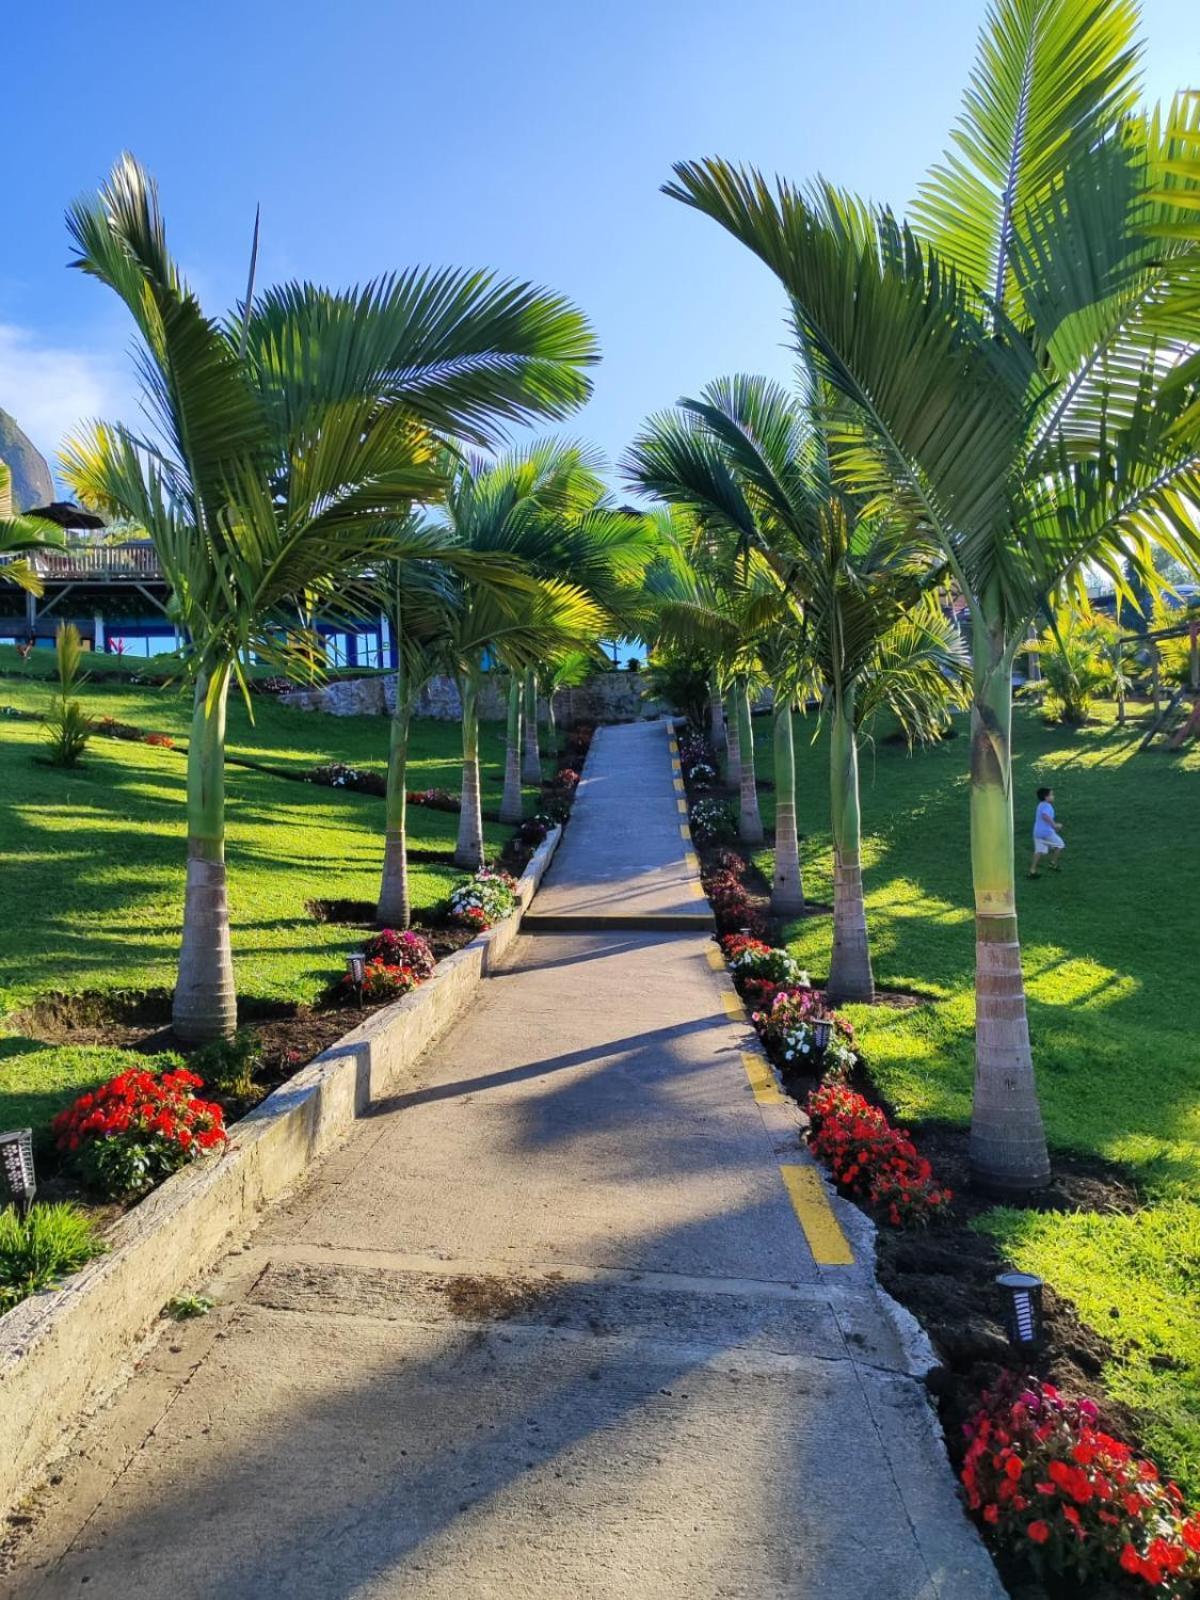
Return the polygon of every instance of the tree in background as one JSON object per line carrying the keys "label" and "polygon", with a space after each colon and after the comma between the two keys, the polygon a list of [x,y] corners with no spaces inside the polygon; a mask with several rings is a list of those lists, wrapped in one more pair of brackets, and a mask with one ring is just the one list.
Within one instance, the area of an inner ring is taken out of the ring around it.
{"label": "tree in background", "polygon": [[[965,666],[961,644],[931,595],[938,569],[931,546],[836,482],[828,451],[831,408],[815,384],[809,396],[796,396],[760,377],[718,380],[695,399],[652,419],[631,452],[629,467],[643,491],[687,509],[715,538],[724,539],[761,573],[754,616],[770,647],[752,635],[759,658],[775,661],[776,692],[788,701],[811,688],[820,694],[830,730],[830,785],[834,862],[834,929],[828,991],[834,1001],[870,1000],[874,993],[861,869],[860,739],[880,709],[891,709],[911,739],[932,737],[944,726]],[[786,878],[799,878],[794,809],[794,762],[789,760],[791,722],[780,717],[775,728],[789,749],[777,749],[784,799]]]}
{"label": "tree in background", "polygon": [[140,367],[153,438],[122,425],[98,424],[69,443],[64,455],[65,476],[84,502],[138,522],[151,535],[190,646],[185,662],[194,682],[194,713],[188,753],[188,860],[182,943],[172,1019],[180,1038],[198,1041],[233,1034],[237,1021],[225,868],[224,759],[226,700],[252,651],[286,669],[310,668],[313,646],[296,634],[296,613],[344,606],[344,578],[377,562],[437,559],[437,542],[407,520],[413,502],[436,500],[447,487],[442,437],[487,442],[499,422],[566,413],[589,392],[583,368],[596,357],[594,338],[576,309],[541,290],[478,273],[413,271],[341,294],[293,283],[250,300],[226,323],[207,318],[168,251],[155,187],[135,160],[126,155],[96,196],[77,203],[67,215],[77,267],[111,287],[125,301],[141,337]]}
{"label": "tree in background", "polygon": [[977,952],[976,1072],[970,1160],[976,1181],[1018,1192],[1046,1183],[1050,1167],[1033,1072],[1016,920],[1011,759],[1012,663],[1042,602],[1089,562],[1101,566],[1126,593],[1124,563],[1151,585],[1153,544],[1193,569],[1200,558],[1194,508],[1200,501],[1200,406],[1197,402],[1197,116],[1187,99],[1152,117],[1137,113],[1136,7],[1124,0],[998,0],[987,21],[951,153],[924,182],[909,225],[822,182],[805,191],[715,159],[679,165],[666,192],[719,222],[774,270],[786,292],[798,347],[848,408],[832,442],[837,475],[937,546],[970,612],[973,680],[970,799]]}

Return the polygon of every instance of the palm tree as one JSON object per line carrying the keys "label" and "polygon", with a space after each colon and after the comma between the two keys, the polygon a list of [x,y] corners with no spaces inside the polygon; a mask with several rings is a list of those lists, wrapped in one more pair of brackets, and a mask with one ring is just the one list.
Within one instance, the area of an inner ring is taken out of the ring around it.
{"label": "palm tree", "polygon": [[506,766],[506,812],[510,821],[520,818],[520,722],[524,672],[599,637],[604,614],[578,583],[569,583],[554,574],[574,568],[586,577],[588,569],[582,546],[590,538],[603,545],[605,532],[612,533],[609,513],[591,511],[601,491],[589,456],[575,444],[546,441],[493,462],[473,457],[460,462],[442,512],[432,523],[446,542],[476,558],[508,559],[525,578],[506,592],[466,574],[456,581],[457,600],[439,647],[445,667],[458,681],[463,706],[463,790],[456,864],[474,869],[484,863],[478,754],[478,698],[488,661],[499,661],[510,672]]}
{"label": "palm tree", "polygon": [[944,721],[962,665],[957,636],[930,599],[928,589],[936,574],[929,545],[873,515],[834,481],[826,441],[828,411],[760,377],[739,377],[712,383],[698,400],[683,400],[675,411],[654,417],[633,448],[629,467],[645,492],[684,506],[708,528],[742,550],[753,551],[785,608],[757,607],[766,631],[784,634],[774,642],[776,689],[784,703],[776,720],[778,768],[783,784],[785,894],[790,891],[795,853],[794,762],[789,762],[791,700],[809,686],[820,688],[829,722],[831,813],[834,848],[834,932],[828,991],[834,1002],[874,998],[862,879],[858,757],[862,733],[881,709],[891,709],[911,738],[929,737]]}
{"label": "palm tree", "polygon": [[834,444],[838,473],[937,545],[970,612],[973,677],[970,801],[977,954],[976,1072],[970,1155],[977,1182],[1019,1192],[1047,1182],[1049,1161],[1033,1072],[1015,907],[1011,746],[1011,664],[1040,605],[1088,562],[1107,568],[1125,593],[1124,559],[1153,583],[1149,549],[1156,542],[1193,568],[1200,559],[1194,507],[1200,498],[1200,408],[1194,401],[1196,229],[1195,117],[1182,101],[1164,117],[1135,115],[1137,12],[1126,0],[997,0],[987,22],[950,156],[925,181],[909,225],[822,182],[805,191],[717,159],[678,165],[667,193],[713,218],[763,259],[786,290],[798,345],[849,408]]}
{"label": "palm tree", "polygon": [[16,513],[13,505],[11,469],[0,460],[0,582],[11,583],[35,595],[43,593],[42,581],[33,562],[25,558],[41,550],[62,549],[65,542],[63,531],[55,524],[41,518],[24,516]]}
{"label": "palm tree", "polygon": [[751,715],[751,690],[758,691],[765,681],[758,649],[766,621],[774,621],[780,598],[778,585],[757,557],[749,560],[743,544],[705,537],[712,529],[682,497],[674,500],[640,476],[637,443],[627,465],[633,482],[663,500],[669,510],[656,523],[659,545],[656,563],[647,577],[635,627],[640,634],[662,646],[675,647],[714,662],[712,676],[729,691],[727,783],[739,792],[739,838],[747,843],[759,844],[765,838],[758,801]]}
{"label": "palm tree", "polygon": [[487,442],[497,420],[563,414],[589,391],[581,368],[596,357],[593,338],[578,311],[540,290],[474,273],[414,271],[341,294],[297,283],[269,291],[224,324],[207,318],[168,252],[155,186],[127,155],[98,194],[68,212],[76,266],[110,286],[127,304],[141,337],[141,369],[154,437],[100,423],[73,441],[64,453],[66,476],[83,500],[136,521],[151,534],[190,645],[187,661],[196,688],[188,760],[188,861],[182,944],[173,1013],[176,1032],[189,1041],[229,1035],[236,1026],[224,849],[224,751],[227,696],[251,651],[285,666],[312,656],[296,639],[297,617],[339,602],[345,575],[379,561],[434,560],[437,542],[406,518],[412,505],[444,492],[442,435]]}

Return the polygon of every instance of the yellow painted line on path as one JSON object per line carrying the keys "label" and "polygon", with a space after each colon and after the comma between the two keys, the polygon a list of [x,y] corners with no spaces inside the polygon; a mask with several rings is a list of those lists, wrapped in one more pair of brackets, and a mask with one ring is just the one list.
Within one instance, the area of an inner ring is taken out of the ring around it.
{"label": "yellow painted line on path", "polygon": [[679,813],[685,816],[687,815],[688,809],[686,800],[682,799],[677,800],[677,808]]}
{"label": "yellow painted line on path", "polygon": [[677,774],[681,773],[681,762],[677,759],[673,759],[671,764],[673,772]]}
{"label": "yellow painted line on path", "polygon": [[683,840],[690,841],[691,836],[689,827],[687,823],[680,824],[680,835]]}
{"label": "yellow painted line on path", "polygon": [[774,1104],[783,1103],[785,1098],[774,1077],[765,1058],[761,1055],[750,1052],[742,1052],[742,1060],[756,1101],[765,1104]]}
{"label": "yellow painted line on path", "polygon": [[713,970],[719,971],[724,970],[726,964],[723,954],[717,946],[711,945],[706,948],[706,957]]}
{"label": "yellow painted line on path", "polygon": [[694,851],[689,850],[685,852],[685,864],[689,871],[695,872],[699,872],[699,861],[697,856]]}
{"label": "yellow painted line on path", "polygon": [[676,777],[673,781],[675,792],[680,795],[684,794],[685,792],[684,784],[680,778]]}
{"label": "yellow painted line on path", "polygon": [[726,1013],[730,1019],[737,1022],[744,1023],[748,1022],[748,1016],[737,995],[730,991],[723,991],[722,1000]]}
{"label": "yellow painted line on path", "polygon": [[705,899],[703,885],[697,880],[690,881],[690,890],[693,897],[697,899]]}
{"label": "yellow painted line on path", "polygon": [[812,1167],[796,1165],[781,1165],[780,1171],[793,1206],[815,1260],[822,1265],[851,1265],[854,1261],[852,1249],[831,1207],[817,1170]]}

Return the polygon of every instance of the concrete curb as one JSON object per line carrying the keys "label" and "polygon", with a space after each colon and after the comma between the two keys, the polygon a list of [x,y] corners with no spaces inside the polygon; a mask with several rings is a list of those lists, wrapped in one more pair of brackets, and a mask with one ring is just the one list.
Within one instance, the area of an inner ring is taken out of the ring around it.
{"label": "concrete curb", "polygon": [[165,1302],[204,1272],[234,1236],[245,1237],[268,1205],[303,1177],[311,1163],[345,1133],[373,1102],[390,1092],[427,1046],[453,1021],[515,939],[563,831],[555,827],[535,853],[518,881],[518,910],[440,963],[433,978],[337,1041],[233,1126],[225,1155],[178,1172],[120,1220],[108,1238],[109,1250],[56,1290],[34,1295],[0,1318],[0,1513],[32,1487],[49,1460],[64,1446],[80,1419],[118,1387]]}

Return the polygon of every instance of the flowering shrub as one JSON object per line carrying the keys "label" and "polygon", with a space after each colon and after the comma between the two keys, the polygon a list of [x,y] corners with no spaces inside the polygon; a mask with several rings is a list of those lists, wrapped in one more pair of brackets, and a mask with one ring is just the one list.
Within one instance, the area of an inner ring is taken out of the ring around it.
{"label": "flowering shrub", "polygon": [[382,795],[386,794],[386,779],[382,774],[367,772],[336,762],[323,765],[310,770],[305,776],[306,781],[323,786],[349,789],[354,791]]}
{"label": "flowering shrub", "polygon": [[806,1107],[813,1125],[810,1141],[811,1151],[829,1167],[839,1190],[851,1197],[865,1200],[894,1226],[925,1223],[949,1203],[952,1191],[935,1186],[929,1162],[918,1154],[906,1131],[892,1127],[882,1111],[840,1083],[825,1083],[810,1095]]}
{"label": "flowering shrub", "polygon": [[169,735],[164,733],[152,732],[145,735],[143,742],[148,745],[168,749],[175,749],[174,739]]}
{"label": "flowering shrub", "polygon": [[964,1429],[969,1442],[961,1474],[968,1504],[993,1543],[1026,1558],[1040,1576],[1069,1574],[1080,1580],[1115,1578],[1120,1571],[1142,1581],[1160,1595],[1176,1597],[1191,1595],[1200,1576],[1200,1515],[1188,1516],[1178,1487],[1161,1481],[1156,1467],[1098,1427],[1098,1407],[1090,1400],[1066,1401],[1053,1386],[1030,1380],[1018,1393],[1015,1379],[983,1397],[983,1405]]}
{"label": "flowering shrub", "polygon": [[[416,973],[407,966],[389,964],[379,959],[366,961],[360,995],[364,1002],[378,1003],[387,1002],[400,997],[414,989],[420,981]],[[360,987],[347,972],[339,981],[337,998],[346,1003],[358,1000]]]}
{"label": "flowering shrub", "polygon": [[558,788],[568,791],[573,791],[580,782],[581,776],[579,771],[570,767],[565,767],[557,773],[554,782]]}
{"label": "flowering shrub", "polygon": [[408,804],[449,812],[459,812],[461,808],[461,797],[438,787],[408,792],[407,797]]}
{"label": "flowering shrub", "polygon": [[288,693],[295,685],[286,676],[274,675],[268,677],[251,680],[250,687],[252,692],[265,695],[278,696]]}
{"label": "flowering shrub", "polygon": [[723,845],[713,851],[711,858],[713,869],[718,871],[731,872],[739,876],[747,869],[748,861],[736,850]]}
{"label": "flowering shrub", "polygon": [[384,929],[373,936],[364,946],[364,954],[368,962],[377,962],[389,967],[407,968],[419,982],[432,977],[436,964],[436,959],[428,940],[421,934],[411,930],[399,931]]}
{"label": "flowering shrub", "polygon": [[227,1142],[223,1113],[219,1105],[195,1097],[191,1091],[203,1087],[203,1079],[182,1067],[158,1073],[142,1070],[127,1071],[80,1097],[51,1123],[59,1151],[65,1154],[89,1185],[110,1198],[141,1194],[198,1156]]}
{"label": "flowering shrub", "polygon": [[756,935],[766,931],[764,918],[752,908],[747,894],[738,872],[730,869],[721,869],[703,878],[704,889],[713,909],[718,928],[724,932],[745,929]]}
{"label": "flowering shrub", "polygon": [[135,725],[129,724],[109,716],[103,716],[96,720],[96,731],[105,736],[133,742],[140,742],[148,737],[145,730]]}
{"label": "flowering shrub", "polygon": [[758,939],[738,934],[724,936],[720,941],[728,963],[736,978],[765,979],[777,985],[792,985],[804,988],[809,987],[809,975],[787,950],[770,946]]}
{"label": "flowering shrub", "polygon": [[694,765],[684,769],[688,781],[695,789],[710,789],[716,783],[717,775],[715,768],[705,762],[698,762]]}
{"label": "flowering shrub", "polygon": [[523,844],[535,847],[543,842],[556,823],[549,815],[539,813],[535,817],[524,819],[518,830],[518,837]]}
{"label": "flowering shrub", "polygon": [[692,831],[698,842],[705,845],[728,842],[737,836],[738,820],[731,805],[715,798],[700,801],[692,808],[689,821]]}
{"label": "flowering shrub", "polygon": [[473,876],[460,881],[451,891],[448,903],[449,916],[454,920],[481,931],[516,910],[516,880],[507,873],[484,867]]}
{"label": "flowering shrub", "polygon": [[[828,1011],[820,994],[806,986],[791,988],[776,987],[769,1003],[751,1014],[769,1056],[783,1069],[819,1066],[824,1077],[841,1079],[847,1077],[857,1063],[852,1025],[841,1014]],[[818,1048],[815,1025],[819,1021],[828,1021],[832,1025],[823,1054]]]}

